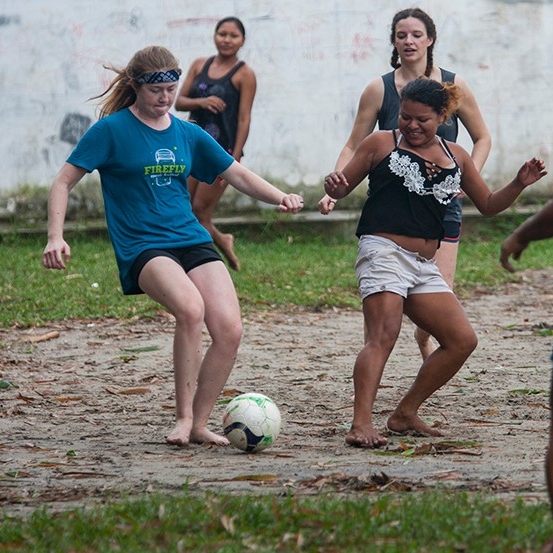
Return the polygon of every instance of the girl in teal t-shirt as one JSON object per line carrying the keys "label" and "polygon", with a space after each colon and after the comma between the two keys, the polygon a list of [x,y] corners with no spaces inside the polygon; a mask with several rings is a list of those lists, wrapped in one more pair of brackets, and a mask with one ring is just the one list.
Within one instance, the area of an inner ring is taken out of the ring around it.
{"label": "girl in teal t-shirt", "polygon": [[[167,443],[179,446],[197,443],[229,444],[227,439],[209,430],[207,425],[213,407],[228,378],[234,364],[242,334],[239,304],[231,278],[207,231],[201,226],[192,212],[187,184],[188,175],[211,184],[219,175],[240,191],[267,203],[278,205],[280,211],[295,213],[303,207],[302,197],[295,194],[285,194],[237,162],[200,128],[170,116],[169,111],[175,99],[181,70],[175,57],[165,47],[151,46],[137,52],[123,70],[110,67],[117,75],[101,97],[100,120],[85,133],[54,180],[50,193],[48,211],[48,242],[43,253],[43,266],[53,269],[65,269],[72,251],[62,235],[69,193],[87,172],[99,170],[108,228],[118,263],[122,288],[125,294],[145,293],[175,316],[173,359],[175,377],[176,425],[167,437]],[[204,354],[202,331],[205,324],[212,340]]]}

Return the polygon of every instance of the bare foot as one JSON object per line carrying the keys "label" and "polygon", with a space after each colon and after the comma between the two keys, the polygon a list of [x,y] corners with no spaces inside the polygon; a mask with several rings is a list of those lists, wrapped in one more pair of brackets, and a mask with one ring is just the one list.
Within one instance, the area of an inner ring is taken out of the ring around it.
{"label": "bare foot", "polygon": [[208,443],[220,446],[225,446],[229,445],[229,440],[225,437],[210,431],[206,428],[200,428],[198,429],[193,429],[190,435],[190,442],[200,444]]}
{"label": "bare foot", "polygon": [[429,334],[416,327],[414,333],[414,337],[417,343],[422,356],[423,360],[425,360],[432,354],[436,347],[432,341]]}
{"label": "bare foot", "polygon": [[430,437],[439,437],[444,435],[437,430],[432,428],[424,422],[416,415],[412,418],[404,417],[394,412],[389,418],[387,422],[387,427],[390,432],[402,435],[409,434]]}
{"label": "bare foot", "polygon": [[231,268],[237,271],[241,268],[240,262],[234,251],[234,245],[235,239],[233,235],[228,233],[227,234],[219,233],[215,240],[216,244],[220,249],[223,254],[227,260]]}
{"label": "bare foot", "polygon": [[175,427],[169,435],[166,438],[167,443],[178,446],[183,447],[188,445],[190,441],[190,436],[192,424],[192,421],[187,419],[180,419],[176,421]]}
{"label": "bare foot", "polygon": [[357,428],[352,426],[349,431],[345,439],[347,444],[356,447],[377,448],[387,444],[387,439],[377,433],[375,429],[371,427],[367,427],[366,429]]}

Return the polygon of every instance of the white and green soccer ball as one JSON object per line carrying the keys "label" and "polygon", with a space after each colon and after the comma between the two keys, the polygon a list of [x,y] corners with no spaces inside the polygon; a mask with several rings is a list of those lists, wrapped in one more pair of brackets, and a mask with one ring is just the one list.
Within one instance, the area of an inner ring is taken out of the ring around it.
{"label": "white and green soccer ball", "polygon": [[243,394],[234,398],[227,404],[223,416],[223,430],[226,437],[233,446],[243,451],[253,453],[261,451],[272,445],[280,433],[281,423],[281,417],[279,409],[272,399],[262,394],[253,392]]}

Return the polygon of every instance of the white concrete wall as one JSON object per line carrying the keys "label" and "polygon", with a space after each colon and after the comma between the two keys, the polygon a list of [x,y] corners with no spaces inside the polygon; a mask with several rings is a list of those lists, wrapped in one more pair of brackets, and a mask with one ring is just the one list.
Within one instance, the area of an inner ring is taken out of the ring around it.
{"label": "white concrete wall", "polygon": [[[460,74],[473,89],[493,136],[493,149],[484,173],[493,186],[510,178],[523,160],[536,153],[551,163],[553,112],[551,108],[553,73],[553,1],[425,0],[418,3],[389,0],[0,0],[0,153],[3,167],[0,191],[24,184],[48,185],[70,151],[82,125],[95,119],[95,104],[85,100],[103,91],[113,74],[103,69],[104,62],[124,66],[135,51],[149,44],[164,44],[177,55],[185,72],[193,58],[214,53],[212,38],[215,22],[225,15],[238,15],[246,25],[247,41],[241,55],[257,73],[258,89],[244,164],[265,176],[295,184],[317,185],[332,166],[351,128],[360,93],[370,79],[388,70],[391,51],[389,39],[391,18],[397,10],[418,5],[432,15],[439,31],[434,61]],[[547,178],[541,189],[552,190]],[[460,142],[469,146],[465,135]]]}

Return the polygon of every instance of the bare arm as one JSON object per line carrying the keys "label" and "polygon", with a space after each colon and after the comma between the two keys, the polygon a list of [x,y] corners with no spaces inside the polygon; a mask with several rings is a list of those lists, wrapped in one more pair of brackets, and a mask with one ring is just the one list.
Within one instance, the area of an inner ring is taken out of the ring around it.
{"label": "bare arm", "polygon": [[393,146],[393,139],[390,131],[380,131],[372,133],[363,140],[346,166],[342,171],[334,171],[325,177],[325,188],[326,194],[332,198],[340,199],[346,196],[359,185],[370,171],[386,154]]}
{"label": "bare arm", "polygon": [[509,271],[514,273],[515,269],[509,261],[510,255],[516,260],[520,259],[521,254],[531,242],[553,237],[553,200],[551,200],[540,210],[524,222],[507,237],[503,243],[501,248],[500,261],[503,267]]}
{"label": "bare arm", "polygon": [[515,178],[498,190],[492,191],[484,181],[467,152],[460,145],[448,143],[452,150],[462,170],[461,186],[479,211],[486,216],[492,216],[508,208],[518,197],[525,188],[533,184],[547,174],[544,163],[541,159],[534,157],[525,162],[519,169]]}
{"label": "bare arm", "polygon": [[235,160],[220,176],[230,183],[235,188],[241,192],[253,198],[269,204],[277,205],[280,211],[285,212],[295,213],[299,211],[303,208],[303,199],[300,195],[294,194],[286,194],[271,184],[236,161]]}
{"label": "bare arm", "polygon": [[461,89],[463,97],[457,112],[459,119],[468,132],[473,144],[471,155],[475,166],[480,173],[488,157],[491,147],[491,136],[483,118],[478,104],[474,95],[466,83],[457,75],[454,82]]}
{"label": "bare arm", "polygon": [[[357,112],[352,130],[346,143],[343,147],[339,155],[335,165],[335,171],[338,172],[342,170],[354,156],[355,152],[365,138],[374,131],[382,104],[384,96],[384,86],[381,76],[370,82],[364,90],[360,98]],[[319,211],[323,214],[327,214],[334,209],[335,203],[332,198],[328,193],[318,202]]]}
{"label": "bare arm", "polygon": [[382,78],[378,77],[370,82],[364,90],[360,98],[357,112],[353,127],[349,137],[346,143],[342,149],[335,165],[335,170],[342,170],[352,158],[355,152],[361,143],[368,135],[374,131],[382,104],[384,95],[384,86]]}
{"label": "bare arm", "polygon": [[46,268],[59,269],[66,269],[65,260],[70,260],[70,248],[63,238],[63,230],[68,201],[69,193],[84,175],[86,170],[68,163],[65,163],[54,180],[50,191],[48,205],[48,242],[43,253],[43,264]]}
{"label": "bare arm", "polygon": [[235,159],[239,160],[248,137],[250,128],[251,118],[251,113],[254,99],[256,92],[256,78],[252,69],[245,65],[240,70],[237,74],[240,78],[238,82],[238,86],[240,93],[240,102],[239,106],[237,131],[235,139],[234,149],[232,154]]}

